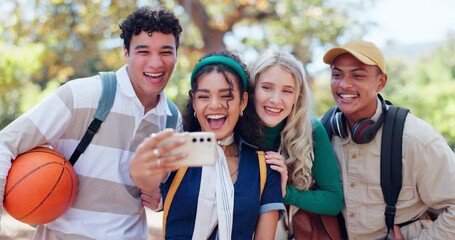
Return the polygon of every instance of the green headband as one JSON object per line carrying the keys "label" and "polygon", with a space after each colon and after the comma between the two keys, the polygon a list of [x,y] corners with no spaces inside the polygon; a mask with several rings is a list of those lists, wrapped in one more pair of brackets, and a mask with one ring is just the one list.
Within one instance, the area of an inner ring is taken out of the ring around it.
{"label": "green headband", "polygon": [[197,63],[192,72],[191,77],[191,85],[192,87],[195,82],[194,75],[202,68],[207,65],[212,64],[222,64],[227,66],[233,69],[240,77],[242,81],[243,85],[243,89],[246,90],[247,88],[247,75],[243,68],[238,62],[231,58],[224,56],[219,55],[215,56],[211,56],[203,59]]}

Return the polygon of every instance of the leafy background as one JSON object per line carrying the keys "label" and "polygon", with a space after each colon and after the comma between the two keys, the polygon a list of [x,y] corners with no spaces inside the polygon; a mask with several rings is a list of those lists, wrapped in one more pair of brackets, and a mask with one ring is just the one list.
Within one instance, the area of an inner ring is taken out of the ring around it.
{"label": "leafy background", "polygon": [[[320,115],[334,103],[330,94],[328,67],[322,71],[310,71],[308,67],[323,60],[316,57],[315,51],[325,50],[334,45],[347,39],[364,37],[375,23],[364,21],[363,15],[369,12],[364,10],[375,6],[375,0],[268,0],[189,0],[149,1],[95,0],[91,1],[75,0],[3,0],[0,9],[0,129],[16,118],[62,84],[72,79],[93,75],[100,71],[115,70],[124,64],[122,46],[118,24],[138,6],[147,5],[154,6],[163,5],[174,11],[181,21],[184,30],[178,55],[178,64],[166,92],[181,107],[186,103],[189,74],[196,61],[206,52],[223,48],[236,51],[249,63],[267,48],[280,48],[291,52],[304,63],[306,73],[314,92],[316,115]],[[384,49],[388,63],[389,80],[383,95],[397,105],[409,107],[414,114],[432,124],[447,140],[451,147],[455,148],[455,87],[455,34],[448,34],[444,41],[416,47],[402,46],[390,42]]]}

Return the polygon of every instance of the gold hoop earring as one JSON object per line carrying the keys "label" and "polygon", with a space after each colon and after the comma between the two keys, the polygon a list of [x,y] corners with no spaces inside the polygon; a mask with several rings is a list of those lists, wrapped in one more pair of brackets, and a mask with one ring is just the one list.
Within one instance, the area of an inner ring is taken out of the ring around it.
{"label": "gold hoop earring", "polygon": [[196,119],[197,117],[196,112],[194,112],[193,115]]}
{"label": "gold hoop earring", "polygon": [[240,112],[240,117],[243,117],[243,111]]}

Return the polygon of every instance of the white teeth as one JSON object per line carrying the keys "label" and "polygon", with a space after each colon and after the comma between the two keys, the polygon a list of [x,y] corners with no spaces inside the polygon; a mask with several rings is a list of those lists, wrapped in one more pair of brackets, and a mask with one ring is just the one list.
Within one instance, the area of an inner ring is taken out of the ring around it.
{"label": "white teeth", "polygon": [[341,94],[339,95],[343,98],[354,98],[358,96],[355,94]]}
{"label": "white teeth", "polygon": [[208,115],[207,118],[212,119],[220,119],[225,117],[225,115],[217,114],[219,115]]}
{"label": "white teeth", "polygon": [[281,112],[281,110],[276,108],[266,107],[265,108],[266,110],[272,112],[277,113]]}
{"label": "white teeth", "polygon": [[158,77],[162,75],[164,73],[143,73],[147,76],[154,77]]}

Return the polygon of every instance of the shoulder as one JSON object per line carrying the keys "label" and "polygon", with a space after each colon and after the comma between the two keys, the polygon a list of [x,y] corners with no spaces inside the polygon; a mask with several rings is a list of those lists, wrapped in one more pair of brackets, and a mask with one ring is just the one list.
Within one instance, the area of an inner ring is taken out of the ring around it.
{"label": "shoulder", "polygon": [[85,95],[88,93],[99,92],[101,88],[101,83],[100,79],[98,75],[94,75],[94,76],[84,78],[80,78],[68,81],[60,87],[58,91],[69,91],[76,95],[81,94]]}
{"label": "shoulder", "polygon": [[437,140],[441,139],[442,137],[438,131],[435,128],[425,121],[421,119],[410,113],[409,113],[406,118],[403,133],[403,141],[413,142],[418,145],[424,147]]}
{"label": "shoulder", "polygon": [[330,142],[330,139],[325,128],[320,120],[314,117],[311,118],[311,119],[313,127],[313,137],[314,141],[318,142],[322,141],[326,141]]}
{"label": "shoulder", "polygon": [[426,169],[443,163],[447,163],[447,161],[453,161],[455,157],[452,150],[447,143],[443,136],[428,123],[425,121],[409,113],[406,118],[403,133],[403,154],[406,161],[411,161],[416,168]]}
{"label": "shoulder", "polygon": [[71,80],[67,82],[61,86],[55,91],[55,95],[63,102],[69,106],[74,104],[79,105],[75,102],[92,102],[92,100],[97,100],[101,94],[101,83],[98,76],[91,76],[93,77],[82,78]]}
{"label": "shoulder", "polygon": [[[420,175],[420,179],[424,179],[428,176],[434,176],[438,175],[438,178],[443,179],[446,183],[448,180],[447,173],[453,170],[453,162],[455,159],[455,154],[448,144],[444,137],[427,122],[409,113],[406,118],[404,127],[402,148],[403,154],[403,166],[408,166],[408,168],[413,170]],[[444,172],[440,170],[444,168]],[[437,173],[435,174],[430,174],[428,173]]]}
{"label": "shoulder", "polygon": [[313,127],[313,131],[319,131],[324,130],[324,127],[321,121],[317,118],[313,116],[309,119],[311,119],[311,122]]}

